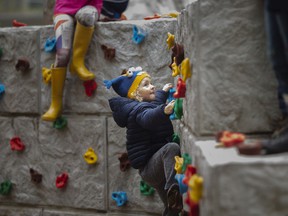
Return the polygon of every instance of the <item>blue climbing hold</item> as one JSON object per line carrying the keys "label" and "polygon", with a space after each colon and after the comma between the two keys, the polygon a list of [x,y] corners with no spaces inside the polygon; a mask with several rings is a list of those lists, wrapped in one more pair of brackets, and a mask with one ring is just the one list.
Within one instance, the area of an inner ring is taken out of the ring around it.
{"label": "blue climbing hold", "polygon": [[145,38],[147,34],[147,32],[143,29],[134,25],[133,28],[133,34],[132,41],[137,44],[140,44]]}
{"label": "blue climbing hold", "polygon": [[50,38],[47,39],[45,43],[44,48],[45,52],[54,52],[56,49],[56,38],[54,37],[50,39]]}
{"label": "blue climbing hold", "polygon": [[175,178],[177,181],[179,186],[179,190],[181,194],[185,194],[183,193],[187,192],[188,188],[188,186],[182,182],[184,181],[183,180],[185,176],[185,174],[177,174],[176,173]]}
{"label": "blue climbing hold", "polygon": [[5,92],[5,86],[2,84],[0,84],[0,98]]}
{"label": "blue climbing hold", "polygon": [[112,198],[115,202],[116,201],[117,206],[119,207],[125,205],[127,201],[127,196],[126,192],[120,191],[116,192],[112,192]]}

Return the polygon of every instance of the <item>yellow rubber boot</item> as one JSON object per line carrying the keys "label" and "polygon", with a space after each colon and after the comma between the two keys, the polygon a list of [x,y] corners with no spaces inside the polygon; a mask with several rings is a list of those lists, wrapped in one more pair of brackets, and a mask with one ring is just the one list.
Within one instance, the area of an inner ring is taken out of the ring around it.
{"label": "yellow rubber boot", "polygon": [[43,115],[42,116],[42,120],[49,121],[54,121],[61,115],[62,107],[62,100],[64,85],[66,77],[66,67],[61,67],[57,68],[52,68],[51,79],[51,104],[49,110]]}
{"label": "yellow rubber boot", "polygon": [[94,30],[94,27],[86,27],[77,22],[77,23],[74,36],[72,60],[70,66],[70,72],[72,73],[76,73],[80,79],[85,81],[87,80],[91,80],[95,78],[95,75],[87,69],[84,63],[85,57],[92,38]]}

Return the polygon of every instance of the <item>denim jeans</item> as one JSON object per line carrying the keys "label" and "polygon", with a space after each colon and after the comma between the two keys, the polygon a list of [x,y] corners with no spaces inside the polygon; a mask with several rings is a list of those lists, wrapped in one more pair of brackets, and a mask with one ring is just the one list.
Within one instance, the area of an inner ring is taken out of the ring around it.
{"label": "denim jeans", "polygon": [[[279,106],[283,116],[288,116],[288,103],[287,99],[288,93],[288,12],[272,12],[265,9],[265,19],[266,29],[268,48],[268,54],[272,64],[273,69],[275,73],[278,83],[278,92]],[[286,103],[284,98],[286,95]]]}

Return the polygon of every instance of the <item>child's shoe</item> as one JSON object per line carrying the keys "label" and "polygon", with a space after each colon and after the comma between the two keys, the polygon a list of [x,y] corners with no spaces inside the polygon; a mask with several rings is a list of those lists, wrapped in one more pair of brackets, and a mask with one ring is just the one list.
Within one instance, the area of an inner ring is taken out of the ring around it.
{"label": "child's shoe", "polygon": [[182,197],[181,193],[180,193],[178,184],[174,183],[176,184],[171,185],[169,189],[168,190],[167,194],[168,204],[168,208],[172,211],[176,213],[180,213],[181,212],[183,208]]}

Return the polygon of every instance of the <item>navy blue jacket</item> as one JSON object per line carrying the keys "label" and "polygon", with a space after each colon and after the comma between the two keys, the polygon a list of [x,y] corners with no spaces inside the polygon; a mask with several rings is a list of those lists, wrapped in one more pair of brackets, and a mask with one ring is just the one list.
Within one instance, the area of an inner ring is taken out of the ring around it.
{"label": "navy blue jacket", "polygon": [[168,93],[162,90],[156,91],[156,99],[152,102],[140,102],[123,97],[116,97],[109,100],[110,107],[113,113],[113,117],[118,126],[127,128],[126,135],[126,146],[129,159],[133,168],[138,169],[144,167],[153,154],[159,150],[163,146],[167,143],[171,142],[174,131],[173,130],[173,126],[169,116],[164,113],[164,109],[168,95]]}
{"label": "navy blue jacket", "polygon": [[266,6],[268,11],[277,12],[288,12],[288,1],[286,0],[266,0]]}

